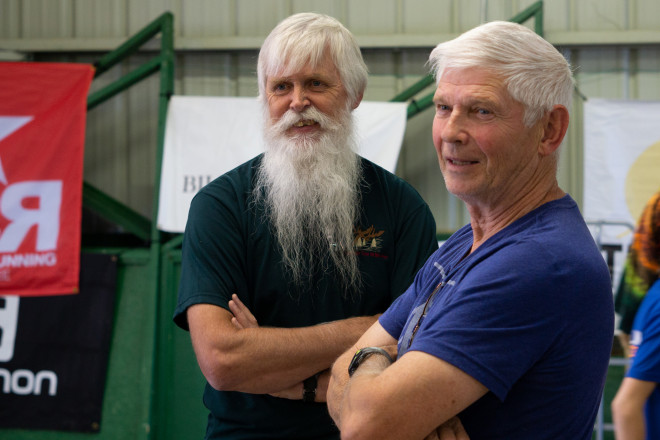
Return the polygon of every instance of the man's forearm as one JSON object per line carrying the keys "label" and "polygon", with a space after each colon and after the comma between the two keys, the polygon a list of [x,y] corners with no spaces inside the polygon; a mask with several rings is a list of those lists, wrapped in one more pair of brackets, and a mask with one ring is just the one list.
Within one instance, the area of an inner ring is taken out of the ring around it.
{"label": "man's forearm", "polygon": [[330,367],[335,358],[353,344],[376,319],[376,317],[360,317],[300,328],[275,328],[261,327],[238,330],[233,337],[233,341],[215,354],[220,367],[217,374],[221,375],[222,388],[254,393],[267,393],[276,392],[289,387],[318,372]]}
{"label": "man's forearm", "polygon": [[646,434],[644,413],[642,408],[638,411],[631,411],[622,415],[613,412],[613,420],[615,428],[615,432],[617,440],[644,440]]}
{"label": "man's forearm", "polygon": [[631,420],[623,420],[615,421],[615,431],[617,440],[643,440],[646,438],[645,421],[644,416],[640,414],[640,416]]}
{"label": "man's forearm", "polygon": [[396,345],[397,341],[377,322],[350,348],[339,357],[334,363],[331,372],[331,377],[328,389],[327,397],[328,407],[331,415],[339,426],[341,409],[345,391],[349,379],[348,372],[349,365],[357,349],[369,346],[379,346],[387,350],[393,360],[397,358]]}

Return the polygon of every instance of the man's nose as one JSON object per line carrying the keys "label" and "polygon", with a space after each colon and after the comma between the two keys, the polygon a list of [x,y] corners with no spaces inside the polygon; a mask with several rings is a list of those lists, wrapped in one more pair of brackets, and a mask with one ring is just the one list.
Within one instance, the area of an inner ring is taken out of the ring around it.
{"label": "man's nose", "polygon": [[449,143],[464,143],[466,139],[466,134],[463,127],[464,123],[463,119],[463,115],[457,112],[452,112],[445,122],[440,134],[443,141]]}
{"label": "man's nose", "polygon": [[308,98],[307,98],[305,89],[301,86],[295,85],[293,88],[291,97],[290,108],[297,112],[301,112],[302,111],[311,104]]}

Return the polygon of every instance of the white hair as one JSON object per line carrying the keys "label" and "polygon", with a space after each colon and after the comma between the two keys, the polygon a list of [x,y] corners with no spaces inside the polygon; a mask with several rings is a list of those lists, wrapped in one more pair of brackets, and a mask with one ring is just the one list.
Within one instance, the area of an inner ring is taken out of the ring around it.
{"label": "white hair", "polygon": [[[354,247],[354,225],[358,216],[360,203],[361,163],[356,151],[357,147],[351,110],[347,107],[339,109],[337,116],[330,117],[312,106],[299,113],[289,109],[276,123],[266,118],[264,134],[266,147],[262,163],[258,170],[253,196],[255,201],[264,203],[268,220],[279,243],[284,267],[289,273],[298,292],[313,290],[315,276],[319,273],[334,273],[337,284],[348,295],[359,294],[361,283],[361,275]],[[317,120],[325,129],[321,135],[287,135],[286,130],[301,117]]]}
{"label": "white hair", "polygon": [[494,21],[479,26],[450,41],[441,43],[430,53],[429,64],[438,84],[446,68],[461,68],[478,67],[487,69],[504,80],[511,97],[525,106],[524,124],[530,127],[555,105],[560,104],[570,110],[574,84],[570,65],[557,49],[530,29],[520,24],[502,21]]}
{"label": "white hair", "polygon": [[326,15],[314,13],[300,13],[291,16],[280,22],[266,38],[259,53],[257,69],[260,100],[266,103],[265,87],[268,76],[279,75],[286,75],[301,69],[305,65],[316,67],[324,58],[326,51],[329,51],[347,94],[350,104],[356,104],[367,86],[368,71],[355,38],[338,20]]}

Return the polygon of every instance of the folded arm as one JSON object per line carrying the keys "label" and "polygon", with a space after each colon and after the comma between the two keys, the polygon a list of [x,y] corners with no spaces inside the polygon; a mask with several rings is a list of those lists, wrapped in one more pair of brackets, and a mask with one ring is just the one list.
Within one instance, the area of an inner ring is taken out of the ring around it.
{"label": "folded arm", "polygon": [[488,391],[481,383],[445,361],[428,354],[417,351],[408,352],[391,365],[379,355],[370,355],[349,380],[347,369],[355,349],[367,346],[386,346],[397,342],[376,322],[350,350],[344,354],[334,363],[328,393],[328,405],[330,413],[342,432],[342,439],[424,439]]}
{"label": "folded arm", "polygon": [[202,372],[211,386],[217,389],[255,393],[276,393],[291,387],[308,377],[329,368],[336,357],[348,348],[376,320],[376,316],[352,318],[301,328],[280,328],[240,326],[232,323],[233,314],[228,310],[210,304],[198,304],[188,308],[187,315],[193,347]]}

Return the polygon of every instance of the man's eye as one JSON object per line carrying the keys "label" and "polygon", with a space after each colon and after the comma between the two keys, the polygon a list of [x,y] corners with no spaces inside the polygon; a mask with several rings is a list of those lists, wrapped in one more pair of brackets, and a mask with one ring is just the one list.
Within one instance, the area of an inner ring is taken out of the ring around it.
{"label": "man's eye", "polygon": [[287,84],[285,83],[280,83],[273,85],[272,89],[273,91],[274,92],[282,92],[287,90],[288,88]]}
{"label": "man's eye", "polygon": [[323,82],[319,80],[312,80],[310,83],[312,87],[319,87],[323,86]]}
{"label": "man's eye", "polygon": [[479,108],[475,111],[481,115],[490,115],[491,113],[491,111],[483,108]]}

